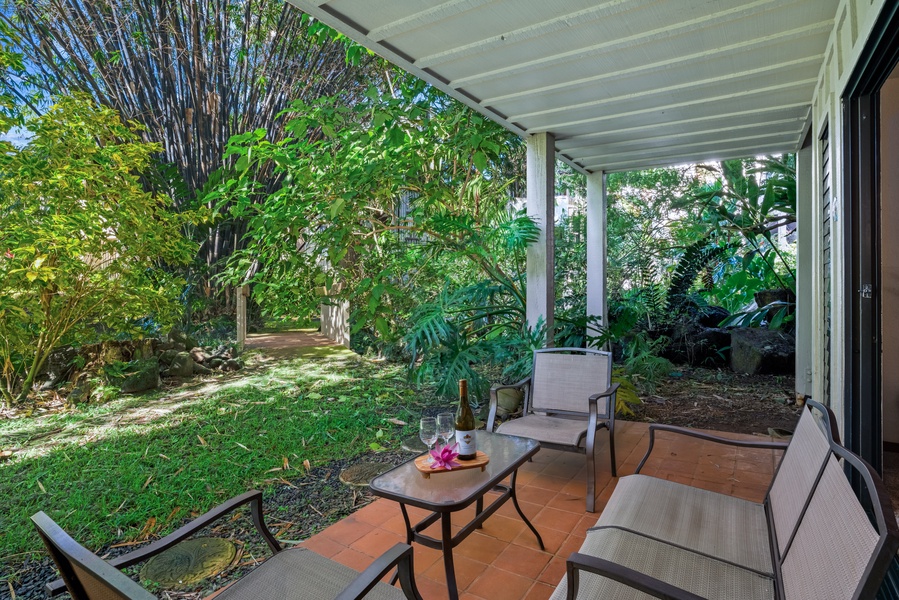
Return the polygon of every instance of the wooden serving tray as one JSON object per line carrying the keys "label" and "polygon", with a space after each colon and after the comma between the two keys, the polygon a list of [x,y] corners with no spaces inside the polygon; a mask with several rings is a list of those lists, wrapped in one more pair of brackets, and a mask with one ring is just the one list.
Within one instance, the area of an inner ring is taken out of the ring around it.
{"label": "wooden serving tray", "polygon": [[420,456],[414,460],[415,465],[425,479],[428,479],[432,473],[439,473],[452,472],[475,468],[480,468],[483,472],[490,459],[488,455],[481,451],[477,451],[475,459],[469,460],[457,460],[460,466],[454,467],[450,470],[442,467],[432,468],[428,463],[428,454]]}

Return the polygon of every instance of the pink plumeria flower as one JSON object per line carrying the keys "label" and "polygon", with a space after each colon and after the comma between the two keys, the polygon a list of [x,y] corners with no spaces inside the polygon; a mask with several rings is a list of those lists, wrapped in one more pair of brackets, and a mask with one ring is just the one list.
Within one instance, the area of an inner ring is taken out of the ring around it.
{"label": "pink plumeria flower", "polygon": [[10,251],[12,250],[7,249],[5,253],[6,258],[11,259],[15,258],[14,257],[14,254]]}
{"label": "pink plumeria flower", "polygon": [[436,448],[430,451],[431,460],[431,468],[444,468],[447,470],[451,470],[462,465],[454,460],[458,457],[458,443],[451,444],[440,448]]}

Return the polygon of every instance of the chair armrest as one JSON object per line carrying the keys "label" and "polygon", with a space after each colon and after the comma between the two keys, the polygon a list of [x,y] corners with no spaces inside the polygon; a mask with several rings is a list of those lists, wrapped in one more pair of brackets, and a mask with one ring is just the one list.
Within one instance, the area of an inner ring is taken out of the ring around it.
{"label": "chair armrest", "polygon": [[527,385],[531,382],[531,377],[529,376],[515,383],[511,384],[506,384],[494,386],[491,389],[491,394],[501,389],[519,389]]}
{"label": "chair armrest", "polygon": [[504,385],[498,385],[491,388],[490,393],[490,403],[486,429],[488,432],[492,432],[494,427],[497,408],[497,392],[502,389],[520,389],[525,386],[530,384],[531,380],[530,375],[520,381],[512,384]]}
{"label": "chair armrest", "polygon": [[[164,551],[210,524],[225,515],[246,504],[250,504],[252,519],[257,530],[263,537],[274,554],[282,550],[280,545],[265,525],[262,514],[262,493],[256,490],[252,490],[229,500],[214,508],[168,535],[148,545],[136,550],[107,561],[112,566],[122,569],[143,561]],[[55,596],[65,591],[65,584],[61,578],[49,583],[45,587],[49,597]]]}
{"label": "chair armrest", "polygon": [[614,403],[618,388],[620,387],[620,383],[613,383],[606,391],[592,395],[588,399],[591,413],[598,413],[597,404],[599,399],[609,397],[609,420],[614,421],[615,412],[615,407]]}
{"label": "chair armrest", "polygon": [[367,568],[348,586],[339,594],[335,600],[358,600],[363,598],[383,577],[396,566],[398,570],[398,576],[405,596],[410,600],[422,600],[414,581],[413,561],[413,550],[410,545],[398,543],[378,558]]}
{"label": "chair armrest", "polygon": [[649,426],[649,446],[643,458],[634,472],[638,474],[654,449],[655,431],[664,431],[696,438],[712,442],[739,447],[778,450],[786,450],[789,442],[768,442],[748,440],[737,440],[713,435],[691,429],[670,425],[654,424]]}
{"label": "chair armrest", "polygon": [[657,598],[665,600],[703,600],[702,597],[640,572],[607,560],[579,553],[572,553],[566,563],[568,600],[574,600],[577,596],[579,581],[579,571],[587,571],[613,580]]}

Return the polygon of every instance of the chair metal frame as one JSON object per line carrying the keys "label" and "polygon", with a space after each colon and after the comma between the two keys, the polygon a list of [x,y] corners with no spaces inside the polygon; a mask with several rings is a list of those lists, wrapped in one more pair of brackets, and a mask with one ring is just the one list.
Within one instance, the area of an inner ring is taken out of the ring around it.
{"label": "chair metal frame", "polygon": [[[108,561],[103,560],[79,544],[42,511],[31,517],[43,541],[60,571],[61,578],[46,585],[45,589],[49,598],[68,591],[74,600],[93,600],[78,576],[78,570],[85,572],[107,589],[104,598],[116,597],[126,600],[150,600],[156,597],[122,573],[122,569],[144,561],[168,549],[206,527],[223,516],[245,505],[249,505],[254,526],[274,554],[285,551],[265,525],[262,512],[262,492],[253,490],[229,500],[192,521],[165,537],[142,548]],[[410,600],[422,600],[414,580],[412,547],[406,544],[397,544],[377,559],[340,593],[335,600],[350,600],[361,599],[387,574],[396,567],[403,594]]]}
{"label": "chair metal frame", "polygon": [[[614,443],[614,433],[616,396],[619,384],[611,382],[612,360],[611,353],[599,350],[580,348],[547,348],[535,350],[532,365],[531,376],[513,384],[494,386],[490,392],[490,405],[487,426],[487,431],[493,431],[496,419],[498,391],[504,389],[517,389],[528,388],[523,400],[522,419],[532,414],[534,404],[532,380],[537,367],[537,359],[540,354],[549,353],[580,353],[584,355],[594,354],[607,357],[609,378],[608,388],[585,398],[587,410],[582,412],[563,410],[553,410],[548,416],[566,419],[582,419],[586,417],[586,429],[575,444],[560,444],[538,438],[542,447],[585,454],[587,469],[586,496],[586,512],[595,512],[595,459],[594,455],[596,432],[601,428],[606,428],[609,432],[609,448],[611,472],[613,477],[617,477],[617,472]],[[599,417],[598,402],[605,398],[607,417]]]}

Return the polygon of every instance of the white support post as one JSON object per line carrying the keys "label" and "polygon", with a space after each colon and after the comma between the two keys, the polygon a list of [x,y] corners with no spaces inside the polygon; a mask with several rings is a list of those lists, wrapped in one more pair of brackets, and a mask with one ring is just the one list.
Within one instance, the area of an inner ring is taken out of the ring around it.
{"label": "white support post", "polygon": [[[587,196],[586,200],[587,222],[586,242],[587,246],[587,292],[586,307],[588,316],[593,315],[600,316],[602,326],[608,326],[607,290],[606,285],[607,235],[607,205],[606,178],[604,172],[601,171],[587,175]],[[588,334],[599,335],[599,330],[591,328]]]}
{"label": "white support post", "polygon": [[549,132],[530,136],[527,140],[527,214],[538,222],[540,229],[540,235],[536,243],[530,245],[527,250],[527,288],[526,292],[527,306],[526,314],[527,322],[530,327],[535,327],[541,316],[546,326],[546,346],[553,346],[555,289],[554,284],[554,235],[555,213],[554,172],[555,160],[554,137]]}
{"label": "white support post", "polygon": [[797,396],[813,396],[813,332],[814,328],[813,313],[815,301],[813,279],[814,271],[813,256],[814,216],[813,187],[813,146],[809,138],[797,154],[797,211],[796,288],[796,338],[795,389]]}

